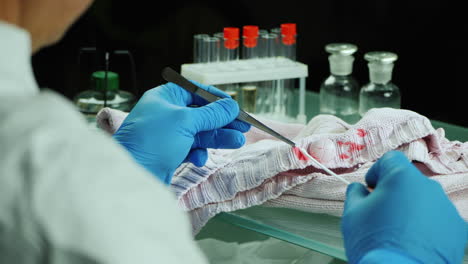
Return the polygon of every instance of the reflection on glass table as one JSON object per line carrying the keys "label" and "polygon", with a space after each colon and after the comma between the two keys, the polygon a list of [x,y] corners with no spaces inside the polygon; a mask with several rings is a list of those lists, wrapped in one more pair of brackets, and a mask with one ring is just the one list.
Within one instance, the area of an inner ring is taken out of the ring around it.
{"label": "reflection on glass table", "polygon": [[339,259],[346,260],[340,229],[340,218],[324,214],[314,214],[293,209],[275,208],[258,206],[229,213],[221,213],[216,218],[234,225],[254,231],[292,243],[309,249],[314,250]]}
{"label": "reflection on glass table", "polygon": [[228,242],[212,238],[206,238],[197,240],[197,244],[205,255],[209,262],[214,264],[223,263],[262,264],[269,264],[273,263],[278,264],[308,264],[312,263],[329,264],[342,264],[346,262],[321,253],[270,237],[265,238],[267,239],[240,243],[238,242]]}
{"label": "reflection on glass table", "polygon": [[[263,207],[264,206],[257,206],[246,209],[228,213],[222,213],[215,217],[215,221],[231,224],[238,227],[249,230],[285,241],[344,261],[347,260],[345,254],[340,226],[340,218],[324,214],[317,214],[291,209]],[[465,250],[464,264],[468,264],[468,246]]]}

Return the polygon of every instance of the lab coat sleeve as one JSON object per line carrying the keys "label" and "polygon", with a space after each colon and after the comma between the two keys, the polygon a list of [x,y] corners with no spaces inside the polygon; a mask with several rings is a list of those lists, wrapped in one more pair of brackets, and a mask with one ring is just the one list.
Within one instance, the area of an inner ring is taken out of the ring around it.
{"label": "lab coat sleeve", "polygon": [[0,105],[0,147],[2,157],[0,163],[0,263],[49,263],[53,264],[122,263],[205,263],[205,259],[193,240],[186,215],[179,209],[171,192],[145,170],[137,165],[127,153],[107,135],[100,131],[89,129],[80,113],[62,97],[51,92],[44,92],[38,95],[22,98],[11,98]]}
{"label": "lab coat sleeve", "polygon": [[399,252],[391,250],[385,249],[376,249],[378,250],[373,250],[366,254],[359,262],[359,264],[388,264],[392,263],[407,264],[423,264],[420,262],[408,255],[403,252]]}

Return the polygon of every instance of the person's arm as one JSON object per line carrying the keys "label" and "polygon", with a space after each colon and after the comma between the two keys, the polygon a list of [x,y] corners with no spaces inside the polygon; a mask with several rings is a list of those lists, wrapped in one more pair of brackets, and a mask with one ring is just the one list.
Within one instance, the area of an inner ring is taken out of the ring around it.
{"label": "person's arm", "polygon": [[188,218],[178,207],[176,200],[170,190],[134,161],[127,151],[102,132],[92,131],[75,108],[57,95],[44,93],[24,99],[14,98],[3,98],[0,108],[0,148],[2,152],[0,160],[0,249],[0,263],[42,263],[57,264],[152,263],[205,263],[204,257],[194,242]]}
{"label": "person's arm", "polygon": [[444,192],[440,184],[423,175],[401,152],[392,151],[387,153],[373,165],[366,175],[367,185],[373,189],[372,193],[363,185],[359,183],[352,183],[348,188],[342,220],[342,229],[347,257],[350,263],[461,263],[468,236],[467,225]]}

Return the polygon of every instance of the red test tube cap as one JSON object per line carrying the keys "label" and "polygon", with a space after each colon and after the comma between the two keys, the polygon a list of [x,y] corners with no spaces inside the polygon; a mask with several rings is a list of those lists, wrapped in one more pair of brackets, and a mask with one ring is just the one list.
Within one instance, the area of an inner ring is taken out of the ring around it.
{"label": "red test tube cap", "polygon": [[224,46],[229,49],[234,49],[238,47],[239,43],[239,28],[235,27],[226,27],[223,29],[225,41],[224,42]]}
{"label": "red test tube cap", "polygon": [[296,35],[297,33],[296,28],[296,24],[294,23],[283,23],[282,25],[281,23],[281,28],[282,40],[283,44],[288,45],[290,45],[295,44],[296,40]]}
{"label": "red test tube cap", "polygon": [[251,48],[256,46],[257,44],[257,40],[258,36],[259,28],[258,26],[251,25],[247,25],[243,27],[243,42],[244,46]]}

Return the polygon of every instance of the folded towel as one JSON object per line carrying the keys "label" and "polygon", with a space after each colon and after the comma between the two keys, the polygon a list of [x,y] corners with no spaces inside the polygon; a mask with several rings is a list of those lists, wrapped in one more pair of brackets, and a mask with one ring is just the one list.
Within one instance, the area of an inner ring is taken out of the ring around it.
{"label": "folded towel", "polygon": [[[309,161],[299,160],[291,147],[257,129],[253,128],[246,134],[247,144],[239,150],[209,150],[209,158],[207,164],[200,168],[186,162],[176,170],[171,186],[179,200],[180,207],[190,213],[194,235],[198,232],[208,220],[220,212],[227,212],[262,204],[268,206],[293,208],[316,213],[325,213],[341,217],[345,197],[346,185],[329,175]],[[386,108],[370,110],[358,123],[351,125],[338,118],[328,115],[319,115],[312,119],[306,126],[265,120],[261,120],[274,129],[292,139],[327,167],[351,182],[364,182],[365,174],[375,161],[389,150],[400,150],[426,175],[440,183],[464,219],[468,221],[468,143],[446,140],[443,129],[434,129],[427,118],[411,111]],[[101,111],[98,123],[103,122],[109,133],[117,129],[124,113],[115,112],[118,117],[113,116],[114,110]]]}

